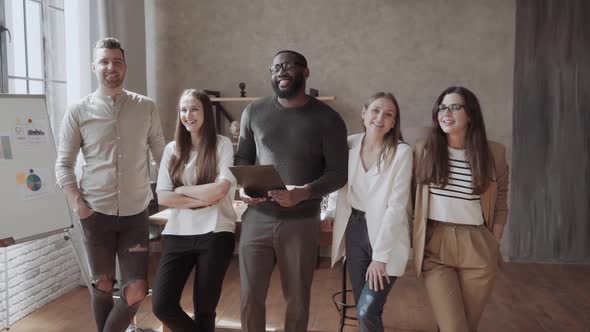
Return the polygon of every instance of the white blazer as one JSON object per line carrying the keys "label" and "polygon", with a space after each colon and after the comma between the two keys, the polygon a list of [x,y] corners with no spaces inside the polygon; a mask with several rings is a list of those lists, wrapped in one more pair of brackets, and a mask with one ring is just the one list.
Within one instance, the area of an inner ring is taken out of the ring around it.
{"label": "white blazer", "polygon": [[[367,201],[365,215],[370,243],[373,250],[372,259],[381,262],[385,262],[388,275],[399,276],[404,274],[410,251],[410,232],[409,223],[411,211],[411,186],[413,159],[412,148],[408,145],[403,143],[398,145],[393,162],[389,164],[382,164],[378,174],[380,178],[373,187],[369,189],[370,197]],[[351,203],[348,195],[354,171],[357,167],[362,167],[360,155],[361,144],[364,134],[356,134],[348,137],[349,155],[348,165],[349,171],[347,184],[338,191],[330,195],[325,216],[334,218],[332,248],[332,266],[345,255],[344,235],[351,212]]]}

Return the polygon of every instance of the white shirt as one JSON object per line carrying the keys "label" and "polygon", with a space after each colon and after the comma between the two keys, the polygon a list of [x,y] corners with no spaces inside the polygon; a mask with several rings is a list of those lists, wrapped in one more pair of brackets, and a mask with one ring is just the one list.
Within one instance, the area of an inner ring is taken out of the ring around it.
{"label": "white shirt", "polygon": [[450,171],[448,184],[444,187],[439,187],[432,185],[429,186],[429,205],[428,218],[438,221],[469,225],[482,225],[484,221],[481,206],[480,196],[472,194],[473,190],[472,175],[471,169],[466,160],[465,154],[465,150],[460,150],[448,147],[449,153],[449,157]]}
{"label": "white shirt", "polygon": [[349,173],[352,173],[352,182],[350,185],[349,197],[351,206],[357,210],[366,211],[367,207],[367,200],[371,199],[369,190],[379,181],[379,173],[376,161],[366,172],[361,161],[356,164],[355,169],[349,169]]}
{"label": "white shirt", "polygon": [[[234,153],[232,144],[229,138],[218,135],[217,146],[218,168],[218,174],[216,181],[223,179],[230,181],[232,185],[226,196],[215,204],[207,207],[195,209],[190,209],[170,208],[170,214],[166,226],[162,233],[165,235],[197,235],[212,232],[221,232],[225,231],[234,232],[237,217],[232,206],[233,199],[235,191],[236,181],[233,175],[228,168],[233,165],[233,157]],[[168,167],[170,159],[174,152],[176,143],[172,141],[165,148],[159,172],[156,192],[165,191],[173,191],[174,187],[169,172]],[[196,182],[196,163],[197,151],[192,151],[183,174],[182,179],[183,185],[194,185]]]}

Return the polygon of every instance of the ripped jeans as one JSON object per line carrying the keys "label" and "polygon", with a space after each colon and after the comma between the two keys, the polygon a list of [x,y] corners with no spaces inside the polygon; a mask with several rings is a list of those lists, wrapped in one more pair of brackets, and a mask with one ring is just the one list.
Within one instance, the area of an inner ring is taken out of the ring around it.
{"label": "ripped jeans", "polygon": [[[148,229],[149,219],[148,210],[144,211],[138,214],[130,216],[114,216],[95,212],[87,218],[81,220],[87,257],[90,268],[92,288],[90,289],[92,301],[92,309],[98,332],[116,332],[125,331],[138,309],[140,302],[128,305],[125,296],[125,291],[129,284],[137,281],[147,282],[149,247]],[[113,301],[112,293],[103,291],[97,287],[98,282],[107,279],[111,280],[119,285],[120,300]],[[117,281],[115,277],[116,269],[116,256],[119,261],[121,281]]]}

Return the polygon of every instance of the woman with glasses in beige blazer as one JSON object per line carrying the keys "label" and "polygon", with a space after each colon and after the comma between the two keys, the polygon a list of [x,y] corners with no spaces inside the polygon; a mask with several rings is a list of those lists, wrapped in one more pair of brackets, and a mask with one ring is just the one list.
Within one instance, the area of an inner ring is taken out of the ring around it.
{"label": "woman with glasses in beige blazer", "polygon": [[426,288],[440,331],[445,332],[476,331],[482,313],[491,293],[501,256],[499,246],[507,216],[508,169],[505,157],[505,148],[500,144],[487,140],[481,108],[477,98],[471,91],[463,87],[449,87],[438,96],[432,111],[432,129],[426,141],[418,143],[414,149],[415,208],[413,228],[413,248],[415,265],[418,275],[423,275]]}

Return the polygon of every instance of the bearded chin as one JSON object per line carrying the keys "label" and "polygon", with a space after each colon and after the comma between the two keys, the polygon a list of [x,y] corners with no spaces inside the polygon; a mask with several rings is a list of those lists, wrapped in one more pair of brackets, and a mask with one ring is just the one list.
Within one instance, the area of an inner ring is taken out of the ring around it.
{"label": "bearded chin", "polygon": [[284,99],[288,99],[295,96],[297,93],[297,91],[293,86],[286,90],[281,90],[277,85],[273,83],[272,86],[273,89],[277,97]]}
{"label": "bearded chin", "polygon": [[300,89],[304,86],[304,79],[301,77],[299,77],[294,79],[293,83],[288,89],[282,90],[278,87],[279,83],[273,80],[271,83],[273,90],[278,97],[284,99],[288,99],[294,97],[298,94]]}

